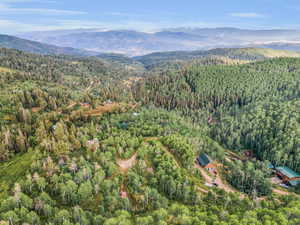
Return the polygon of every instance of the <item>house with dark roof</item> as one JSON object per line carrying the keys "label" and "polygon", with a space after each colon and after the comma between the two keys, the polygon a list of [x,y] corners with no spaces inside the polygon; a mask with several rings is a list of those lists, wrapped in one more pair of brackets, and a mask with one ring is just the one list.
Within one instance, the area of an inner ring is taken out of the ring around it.
{"label": "house with dark roof", "polygon": [[200,166],[201,166],[206,169],[211,170],[216,168],[216,164],[214,162],[207,154],[203,153],[201,153],[197,159],[198,162]]}
{"label": "house with dark roof", "polygon": [[284,166],[285,167],[276,167],[276,174],[286,183],[287,183],[292,186],[296,186],[300,181],[300,174],[294,171],[289,168]]}

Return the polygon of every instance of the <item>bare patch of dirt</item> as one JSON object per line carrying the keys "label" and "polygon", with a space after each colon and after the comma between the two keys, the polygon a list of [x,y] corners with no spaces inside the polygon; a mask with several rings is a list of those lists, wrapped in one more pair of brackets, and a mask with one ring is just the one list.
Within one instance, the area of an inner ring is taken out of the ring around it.
{"label": "bare patch of dirt", "polygon": [[219,175],[218,174],[214,182],[215,183],[219,186],[218,187],[224,190],[229,193],[236,192],[238,192],[229,186],[230,185],[225,184]]}
{"label": "bare patch of dirt", "polygon": [[31,111],[34,113],[38,112],[43,108],[39,107],[34,107],[30,109],[32,110]]}
{"label": "bare patch of dirt", "polygon": [[273,184],[277,184],[278,185],[282,183],[282,180],[277,177],[272,177],[271,180],[272,185]]}
{"label": "bare patch of dirt", "polygon": [[150,167],[146,169],[147,172],[153,174],[154,173],[154,169],[151,167]]}
{"label": "bare patch of dirt", "polygon": [[213,181],[212,177],[207,174],[204,168],[203,168],[199,165],[196,163],[195,166],[200,172],[202,176],[205,180],[206,183],[208,183],[212,184],[213,182]]}
{"label": "bare patch of dirt", "polygon": [[113,111],[118,109],[120,106],[120,104],[118,103],[114,103],[110,104],[107,104],[103,106],[99,106],[94,109],[90,110],[86,112],[85,111],[85,115],[94,116],[99,116],[107,112],[113,112]]}
{"label": "bare patch of dirt", "polygon": [[149,141],[159,140],[159,138],[157,137],[148,137],[144,138],[144,141],[148,142]]}
{"label": "bare patch of dirt", "polygon": [[278,189],[273,189],[273,192],[280,195],[289,195],[290,193],[289,192]]}
{"label": "bare patch of dirt", "polygon": [[130,88],[134,85],[133,84],[142,79],[144,78],[141,77],[129,77],[128,79],[123,82],[123,83],[126,87]]}
{"label": "bare patch of dirt", "polygon": [[205,180],[206,183],[212,185],[216,184],[218,188],[222,189],[229,193],[236,192],[238,192],[231,187],[225,183],[223,181],[219,174],[219,172],[218,171],[216,176],[212,171],[211,173],[211,177],[208,173],[210,173],[209,171],[207,171],[198,164],[196,162],[195,166],[200,172],[202,176]]}
{"label": "bare patch of dirt", "polygon": [[121,171],[124,172],[128,171],[131,168],[135,165],[136,161],[137,153],[135,153],[131,158],[127,160],[117,159],[117,163],[119,166]]}
{"label": "bare patch of dirt", "polygon": [[67,105],[67,109],[73,108],[77,103],[76,102],[72,102],[68,107]]}
{"label": "bare patch of dirt", "polygon": [[197,187],[197,190],[203,193],[208,193],[209,191],[199,187]]}
{"label": "bare patch of dirt", "polygon": [[15,72],[15,70],[9,69],[10,68],[0,67],[0,72],[11,73]]}

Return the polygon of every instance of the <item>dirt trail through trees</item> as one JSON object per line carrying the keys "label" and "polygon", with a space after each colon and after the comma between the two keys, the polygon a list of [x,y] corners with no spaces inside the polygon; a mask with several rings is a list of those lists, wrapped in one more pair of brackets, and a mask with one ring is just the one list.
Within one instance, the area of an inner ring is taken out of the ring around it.
{"label": "dirt trail through trees", "polygon": [[289,192],[278,189],[273,189],[273,192],[280,195],[289,195],[290,193]]}
{"label": "dirt trail through trees", "polygon": [[120,104],[118,103],[114,103],[110,104],[107,104],[103,106],[99,106],[94,109],[91,110],[84,113],[85,115],[94,116],[98,116],[102,115],[102,114],[107,112],[111,112],[119,108],[120,106]]}
{"label": "dirt trail through trees", "polygon": [[229,193],[232,192],[238,192],[232,188],[228,185],[223,183],[221,176],[220,178],[219,171],[215,179],[207,174],[207,173],[204,168],[203,168],[199,165],[196,162],[195,166],[200,172],[202,176],[205,180],[205,182],[211,185],[215,184],[213,183],[217,184],[218,188],[220,188],[224,190]]}
{"label": "dirt trail through trees", "polygon": [[196,163],[195,166],[200,172],[202,176],[205,180],[205,182],[209,183],[210,184],[214,183],[213,182],[212,176],[211,178],[204,170],[201,166]]}

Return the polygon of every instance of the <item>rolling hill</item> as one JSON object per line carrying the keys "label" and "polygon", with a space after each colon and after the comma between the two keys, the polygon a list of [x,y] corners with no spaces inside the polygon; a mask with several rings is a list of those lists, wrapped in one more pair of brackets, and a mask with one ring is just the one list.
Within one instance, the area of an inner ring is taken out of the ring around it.
{"label": "rolling hill", "polygon": [[167,52],[163,52],[153,53],[148,55],[133,57],[133,59],[142,63],[147,68],[152,68],[161,64],[168,63],[175,63],[191,61],[191,60],[216,58],[223,59],[225,58],[233,60],[239,60],[242,62],[254,61],[259,60],[263,60],[268,58],[285,57],[289,57],[296,58],[300,57],[300,53],[284,50],[278,50],[258,48],[222,48],[218,49],[214,49],[206,51],[183,51]]}
{"label": "rolling hill", "polygon": [[270,43],[266,43],[261,45],[257,45],[257,47],[264,48],[268,48],[282,50],[287,50],[300,52],[300,42],[272,42]]}
{"label": "rolling hill", "polygon": [[[12,36],[4,35],[0,35],[0,47],[18,49],[26,52],[47,55],[65,55],[85,57],[93,56],[111,63],[115,63],[117,67],[122,66],[130,70],[143,73],[144,69],[151,69],[155,67],[161,67],[167,64],[179,63],[183,63],[191,61],[195,61],[201,64],[233,64],[244,63],[255,60],[262,60],[267,58],[280,57],[299,57],[300,53],[284,50],[277,50],[258,48],[221,48],[209,50],[193,51],[175,51],[157,52],[142,56],[130,57],[123,54],[111,53],[100,53],[68,47],[59,47],[34,41],[30,41]],[[88,34],[95,39],[94,46],[97,46],[97,40],[100,38],[101,40],[98,44],[104,47],[107,45],[107,50],[112,46],[115,41],[120,40],[119,44],[125,49],[127,45],[123,45],[122,41],[125,41],[133,46],[138,42],[141,45],[148,43],[156,47],[160,45],[154,37],[158,38],[166,38],[180,41],[188,38],[186,33],[177,31],[176,32],[166,31],[159,32],[152,34],[152,38],[149,39],[148,35],[141,32],[129,31],[91,32],[94,30],[89,30],[81,37],[85,40],[81,40],[78,46],[85,42]],[[66,32],[59,32],[59,34],[70,35],[82,35],[82,30],[76,30],[74,34],[70,31]],[[194,41],[197,36],[195,33],[191,33],[189,39]],[[110,44],[106,43],[102,45],[108,37],[111,42]],[[160,48],[150,50],[155,51]],[[53,34],[51,31],[47,34]],[[64,43],[65,45],[69,45],[68,43]],[[71,39],[65,39],[70,41]]]}

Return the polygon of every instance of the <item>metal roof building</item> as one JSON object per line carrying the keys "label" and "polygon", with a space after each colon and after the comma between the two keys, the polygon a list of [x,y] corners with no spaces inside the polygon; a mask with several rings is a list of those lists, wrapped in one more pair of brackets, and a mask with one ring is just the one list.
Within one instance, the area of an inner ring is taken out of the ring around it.
{"label": "metal roof building", "polygon": [[281,177],[282,177],[284,181],[288,182],[290,185],[295,186],[300,182],[300,174],[294,171],[289,168],[284,166],[285,167],[276,167],[277,174]]}
{"label": "metal roof building", "polygon": [[207,154],[203,153],[201,153],[197,159],[199,163],[202,167],[205,167],[210,164],[214,162],[213,161]]}

